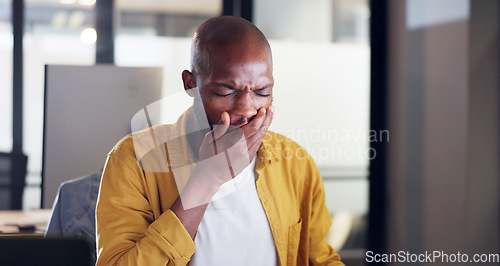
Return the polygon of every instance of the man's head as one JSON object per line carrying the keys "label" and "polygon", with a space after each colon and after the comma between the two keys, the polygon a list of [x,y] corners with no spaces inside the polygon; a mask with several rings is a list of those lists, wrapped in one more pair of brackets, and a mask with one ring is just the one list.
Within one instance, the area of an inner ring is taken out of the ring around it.
{"label": "man's head", "polygon": [[249,122],[257,113],[260,108],[267,108],[272,102],[272,90],[274,83],[272,72],[272,56],[268,41],[259,29],[249,22],[241,18],[224,16],[214,18],[207,21],[200,26],[194,36],[192,51],[192,72],[185,70],[182,74],[185,89],[187,90],[198,87],[208,120],[211,125],[217,124],[221,118],[221,114],[225,111],[229,114],[232,126],[241,126]]}

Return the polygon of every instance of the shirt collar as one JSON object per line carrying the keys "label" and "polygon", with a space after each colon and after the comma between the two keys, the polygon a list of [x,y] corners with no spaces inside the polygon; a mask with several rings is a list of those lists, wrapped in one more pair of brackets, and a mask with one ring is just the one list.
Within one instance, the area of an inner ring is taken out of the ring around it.
{"label": "shirt collar", "polygon": [[266,133],[265,137],[263,139],[258,151],[258,159],[255,170],[256,169],[258,171],[262,169],[268,164],[272,162],[273,160],[278,161],[281,157],[278,156],[278,151],[279,147],[277,146],[273,147],[271,141],[268,139],[273,137],[270,133]]}

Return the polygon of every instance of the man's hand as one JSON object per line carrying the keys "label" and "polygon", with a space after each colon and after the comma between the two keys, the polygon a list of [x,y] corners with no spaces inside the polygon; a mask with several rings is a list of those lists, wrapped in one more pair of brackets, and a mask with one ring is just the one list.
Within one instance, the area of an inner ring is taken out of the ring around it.
{"label": "man's hand", "polygon": [[239,128],[231,127],[229,114],[225,111],[221,116],[221,122],[211,131],[206,134],[203,142],[199,150],[199,161],[192,173],[186,185],[179,196],[173,204],[171,209],[180,220],[190,235],[193,237],[200,223],[207,206],[210,200],[222,184],[239,174],[245,168],[251,163],[274,116],[274,106],[259,109],[257,115],[247,124]]}
{"label": "man's hand", "polygon": [[206,134],[199,150],[199,162],[194,172],[195,175],[199,173],[206,179],[211,179],[211,183],[218,187],[227,181],[241,173],[251,162],[258,150],[265,134],[273,118],[274,112],[274,106],[259,109],[257,115],[247,124],[241,127],[235,127],[230,125],[230,117],[227,112],[223,112],[221,116],[221,120],[214,128],[214,129]]}

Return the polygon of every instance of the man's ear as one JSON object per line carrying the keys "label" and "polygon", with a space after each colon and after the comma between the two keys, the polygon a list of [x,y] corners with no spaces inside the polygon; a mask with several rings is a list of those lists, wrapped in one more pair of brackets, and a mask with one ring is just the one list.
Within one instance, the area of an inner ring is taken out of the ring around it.
{"label": "man's ear", "polygon": [[196,82],[193,75],[190,71],[186,70],[185,69],[182,73],[182,77],[184,88],[186,92],[189,96],[194,97],[194,96],[191,90],[192,89],[196,87]]}

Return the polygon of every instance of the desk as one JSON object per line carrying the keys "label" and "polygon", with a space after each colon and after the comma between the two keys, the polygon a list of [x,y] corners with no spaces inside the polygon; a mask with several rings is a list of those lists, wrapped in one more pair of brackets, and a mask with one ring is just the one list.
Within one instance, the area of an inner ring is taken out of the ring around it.
{"label": "desk", "polygon": [[24,211],[20,210],[10,211],[0,211],[0,235],[43,235],[46,229],[49,220],[51,215],[51,209],[40,209],[42,210]]}

